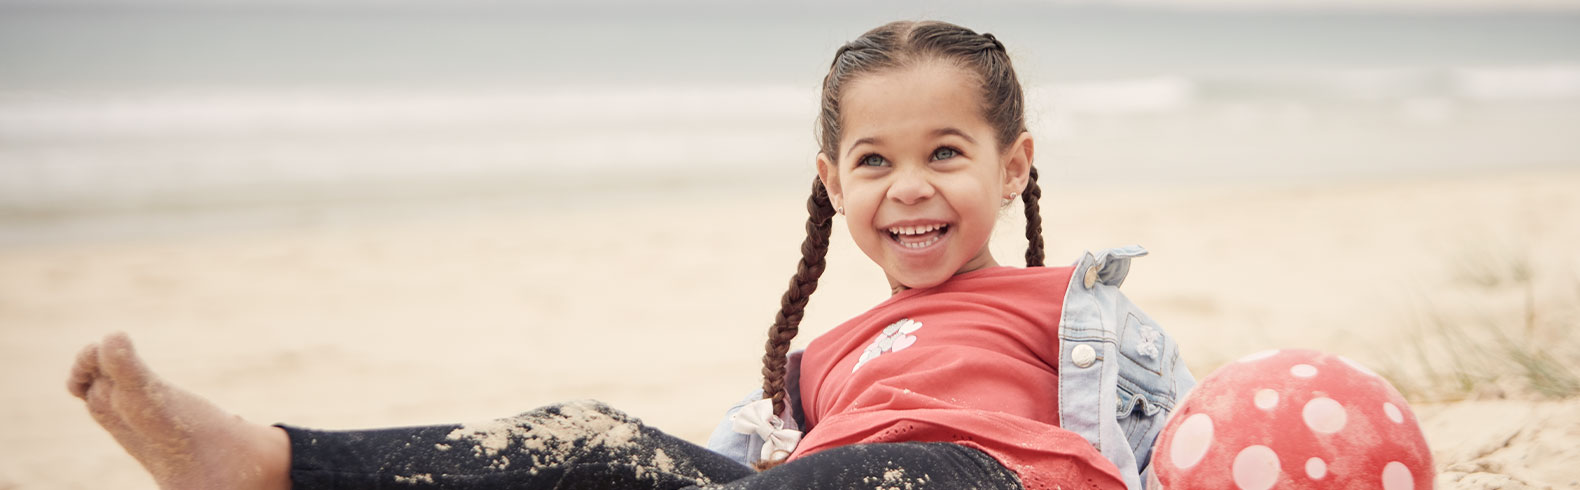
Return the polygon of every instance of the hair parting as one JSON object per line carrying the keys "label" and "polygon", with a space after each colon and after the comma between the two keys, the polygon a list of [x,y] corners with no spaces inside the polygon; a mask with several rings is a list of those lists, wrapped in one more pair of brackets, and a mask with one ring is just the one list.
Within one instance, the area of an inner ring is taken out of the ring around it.
{"label": "hair parting", "polygon": [[841,46],[837,52],[822,85],[821,109],[818,119],[820,151],[835,156],[841,131],[840,102],[843,87],[851,80],[859,76],[930,60],[941,60],[953,63],[974,76],[981,84],[983,116],[997,129],[996,136],[1000,145],[1007,148],[1025,129],[1023,92],[1004,44],[991,34],[980,34],[961,26],[939,21],[897,21],[878,27]]}

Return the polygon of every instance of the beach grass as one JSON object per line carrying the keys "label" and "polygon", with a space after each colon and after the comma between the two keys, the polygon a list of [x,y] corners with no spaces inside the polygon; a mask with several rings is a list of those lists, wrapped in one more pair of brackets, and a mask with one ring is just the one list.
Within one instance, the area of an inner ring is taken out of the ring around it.
{"label": "beach grass", "polygon": [[1472,399],[1560,399],[1580,396],[1580,346],[1567,335],[1580,326],[1580,280],[1562,268],[1537,266],[1529,251],[1516,247],[1482,245],[1468,248],[1451,262],[1451,283],[1440,295],[1424,298],[1411,323],[1407,355],[1393,357],[1380,372],[1412,402],[1448,402]]}

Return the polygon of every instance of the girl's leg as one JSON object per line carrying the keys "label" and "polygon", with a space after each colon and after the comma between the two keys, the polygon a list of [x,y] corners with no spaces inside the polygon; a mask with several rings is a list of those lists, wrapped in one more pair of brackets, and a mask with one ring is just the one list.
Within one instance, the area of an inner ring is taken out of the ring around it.
{"label": "girl's leg", "polygon": [[136,355],[131,343],[124,334],[111,334],[100,343],[88,346],[79,354],[68,381],[68,391],[84,401],[90,414],[121,446],[144,466],[162,489],[175,490],[224,488],[238,490],[288,490],[289,440],[281,429],[248,422],[224,411],[200,397],[166,383],[148,369]]}
{"label": "girl's leg", "polygon": [[284,427],[290,435],[292,454],[291,480],[297,489],[340,488],[374,489],[463,488],[474,490],[574,488],[581,489],[669,489],[728,482],[752,475],[751,469],[708,450],[646,426],[637,420],[597,402],[585,401],[550,406],[505,419],[476,424],[333,432]]}
{"label": "girl's leg", "polygon": [[582,403],[554,406],[486,424],[355,432],[321,432],[264,426],[241,420],[193,394],[163,382],[143,364],[124,335],[115,334],[81,351],[67,384],[69,391],[85,401],[91,415],[167,489],[289,489],[293,477],[300,488],[327,487],[374,488],[532,488],[496,477],[507,476],[553,488],[671,488],[696,485],[741,489],[877,487],[1019,489],[1016,476],[980,451],[949,443],[911,443],[860,445],[831,449],[757,474],[733,461],[645,426],[600,404]]}
{"label": "girl's leg", "polygon": [[858,488],[919,490],[932,489],[1022,490],[1022,486],[1017,476],[991,457],[976,449],[953,443],[934,442],[930,443],[892,443],[852,445],[826,450],[719,487],[707,487],[735,490],[805,489],[851,489]]}
{"label": "girl's leg", "polygon": [[161,488],[169,490],[289,490],[295,477],[300,488],[415,488],[419,487],[516,488],[518,484],[493,478],[504,474],[534,482],[564,482],[563,488],[670,488],[738,479],[753,471],[714,453],[659,432],[602,405],[586,403],[550,407],[489,424],[334,433],[265,426],[238,418],[192,393],[164,382],[141,362],[125,334],[113,334],[81,351],[67,381],[69,391],[84,401],[92,417],[147,469]]}

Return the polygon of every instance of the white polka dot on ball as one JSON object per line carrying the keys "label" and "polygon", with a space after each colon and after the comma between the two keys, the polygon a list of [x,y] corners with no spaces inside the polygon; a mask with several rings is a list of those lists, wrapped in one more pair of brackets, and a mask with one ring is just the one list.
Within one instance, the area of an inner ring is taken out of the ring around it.
{"label": "white polka dot on ball", "polygon": [[1299,364],[1294,366],[1290,370],[1291,374],[1297,377],[1304,378],[1313,378],[1318,372],[1316,368],[1308,364]]}
{"label": "white polka dot on ball", "polygon": [[1233,481],[1240,490],[1266,490],[1272,487],[1277,481],[1280,473],[1278,458],[1275,452],[1266,446],[1255,445],[1246,448],[1237,455],[1232,465],[1232,470]]}
{"label": "white polka dot on ball", "polygon": [[1385,402],[1383,405],[1383,410],[1388,419],[1395,423],[1403,423],[1403,416],[1398,407],[1391,403]]}
{"label": "white polka dot on ball", "polygon": [[1383,490],[1413,490],[1414,484],[1412,475],[1407,467],[1403,464],[1399,462],[1390,462],[1385,466],[1381,476]]}
{"label": "white polka dot on ball", "polygon": [[1278,349],[1270,349],[1247,355],[1239,359],[1237,362],[1250,362],[1271,357],[1282,351]]}
{"label": "white polka dot on ball", "polygon": [[1206,454],[1211,445],[1213,438],[1213,422],[1206,414],[1198,413],[1189,417],[1175,429],[1170,447],[1170,460],[1175,467],[1183,469],[1192,467],[1199,462]]}
{"label": "white polka dot on ball", "polygon": [[1327,470],[1326,464],[1322,459],[1315,457],[1308,459],[1305,468],[1308,477],[1314,480],[1319,480],[1325,477]]}
{"label": "white polka dot on ball", "polygon": [[1308,428],[1316,432],[1326,434],[1333,434],[1342,430],[1347,420],[1347,415],[1343,406],[1330,398],[1318,397],[1306,403],[1302,410],[1302,416]]}
{"label": "white polka dot on ball", "polygon": [[1277,391],[1270,389],[1261,389],[1254,396],[1254,402],[1255,406],[1265,411],[1269,411],[1275,408],[1278,404],[1279,396]]}

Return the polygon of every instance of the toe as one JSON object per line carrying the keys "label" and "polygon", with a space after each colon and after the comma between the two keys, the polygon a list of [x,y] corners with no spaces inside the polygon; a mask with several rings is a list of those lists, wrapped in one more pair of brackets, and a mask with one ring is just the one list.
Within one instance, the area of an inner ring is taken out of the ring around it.
{"label": "toe", "polygon": [[87,403],[88,411],[103,425],[107,425],[107,421],[118,419],[112,395],[114,388],[112,380],[89,386],[84,395],[84,399]]}
{"label": "toe", "polygon": [[76,357],[67,382],[68,391],[74,396],[80,399],[86,400],[88,391],[94,380],[99,374],[98,358],[99,360],[98,344],[89,344],[82,349]]}
{"label": "toe", "polygon": [[125,386],[142,386],[148,382],[151,376],[151,372],[137,355],[134,347],[129,337],[123,332],[115,332],[106,336],[100,344],[98,362],[99,368],[104,374]]}

